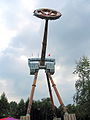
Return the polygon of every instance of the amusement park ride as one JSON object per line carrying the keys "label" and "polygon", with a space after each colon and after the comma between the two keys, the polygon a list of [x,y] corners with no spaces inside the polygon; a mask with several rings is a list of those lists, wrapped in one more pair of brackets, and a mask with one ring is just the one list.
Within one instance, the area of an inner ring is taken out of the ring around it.
{"label": "amusement park ride", "polygon": [[[50,97],[51,102],[52,104],[52,108],[54,112],[55,107],[52,94],[51,85],[52,83],[52,87],[53,87],[59,102],[62,108],[64,113],[65,113],[64,118],[64,120],[76,120],[75,115],[76,114],[69,114],[68,115],[67,110],[63,102],[59,93],[55,84],[51,75],[53,75],[55,71],[55,59],[51,58],[46,58],[46,53],[47,41],[48,25],[48,21],[51,20],[55,20],[61,17],[61,13],[55,10],[49,9],[38,9],[34,11],[34,16],[39,17],[37,18],[45,19],[45,24],[44,35],[42,45],[41,58],[30,58],[28,59],[28,63],[30,70],[30,74],[33,75],[34,75],[34,80],[32,86],[31,92],[29,100],[28,109],[27,107],[27,112],[26,116],[21,116],[21,118],[19,119],[24,120],[30,120],[30,116],[32,104],[34,93],[36,85],[38,74],[38,73],[40,69],[44,69],[45,71],[46,76],[47,80],[48,86]],[[59,118],[60,120],[62,119],[60,118]]]}

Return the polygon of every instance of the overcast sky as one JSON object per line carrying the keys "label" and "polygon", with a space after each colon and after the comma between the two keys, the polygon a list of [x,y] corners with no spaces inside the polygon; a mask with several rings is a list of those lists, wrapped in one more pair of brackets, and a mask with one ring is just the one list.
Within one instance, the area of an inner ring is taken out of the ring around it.
{"label": "overcast sky", "polygon": [[[53,21],[49,21],[48,41],[47,54],[51,54],[50,58],[51,57],[56,59],[56,68],[54,76],[53,74],[53,79],[55,82],[65,104],[66,105],[72,103],[73,103],[73,96],[75,93],[75,82],[77,78],[76,76],[72,74],[75,69],[75,61],[77,60],[84,55],[90,58],[90,0],[0,0],[0,95],[4,92],[5,92],[7,97],[8,97],[9,101],[18,101],[22,98],[27,99],[30,93],[31,88],[34,76],[29,76],[28,58],[33,56],[34,57],[38,57],[38,54],[40,57],[41,49],[41,44],[43,36],[44,27],[44,23],[45,21],[40,19],[33,16],[33,12],[35,9],[42,8],[49,8],[57,10],[61,12],[62,16],[60,19]],[[49,97],[46,80],[44,72],[40,70],[38,78],[37,85],[35,92],[34,99],[37,100],[42,98]],[[56,97],[54,92],[54,100],[56,105],[58,106],[59,104]]]}

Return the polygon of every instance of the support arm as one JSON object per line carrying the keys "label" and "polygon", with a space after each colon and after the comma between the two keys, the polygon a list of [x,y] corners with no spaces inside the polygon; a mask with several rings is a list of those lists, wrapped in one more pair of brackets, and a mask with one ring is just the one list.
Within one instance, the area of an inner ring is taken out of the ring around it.
{"label": "support arm", "polygon": [[53,109],[55,109],[54,104],[52,93],[52,92],[49,79],[48,73],[46,73],[47,80],[49,91],[50,97],[52,104]]}
{"label": "support arm", "polygon": [[63,102],[59,93],[53,80],[49,72],[48,75],[52,84],[52,86],[54,89],[58,99],[60,104],[61,104],[62,107],[64,112],[68,112],[66,110],[66,108]]}
{"label": "support arm", "polygon": [[47,38],[48,26],[48,20],[46,20],[45,25],[44,35],[42,45],[41,58],[40,65],[43,66],[44,66],[45,62],[46,51],[47,43]]}
{"label": "support arm", "polygon": [[27,115],[31,113],[31,109],[33,98],[36,85],[37,80],[38,72],[36,72],[34,78],[33,85],[32,83],[32,88],[29,100],[29,102],[27,110]]}

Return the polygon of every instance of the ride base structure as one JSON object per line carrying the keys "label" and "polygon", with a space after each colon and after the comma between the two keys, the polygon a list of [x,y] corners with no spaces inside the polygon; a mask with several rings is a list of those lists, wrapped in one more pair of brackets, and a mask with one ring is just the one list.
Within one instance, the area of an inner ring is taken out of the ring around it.
{"label": "ride base structure", "polygon": [[[67,110],[64,104],[60,95],[52,77],[52,76],[55,72],[55,59],[51,58],[46,58],[46,53],[47,41],[48,25],[48,21],[51,20],[55,20],[61,17],[61,13],[55,10],[49,9],[38,9],[34,11],[34,16],[39,17],[37,18],[45,19],[45,26],[43,39],[42,46],[41,54],[41,58],[30,58],[28,59],[28,63],[30,70],[30,75],[34,75],[34,80],[32,85],[31,94],[30,94],[28,106],[26,116],[22,116],[21,115],[20,120],[30,120],[30,117],[32,105],[33,98],[36,85],[38,74],[38,73],[40,69],[44,69],[45,71],[47,81],[50,97],[50,98],[52,105],[53,113],[55,109],[54,100],[53,102],[53,97],[51,87],[51,83],[52,85],[52,86],[55,92],[59,102],[61,106],[64,113],[65,113],[64,116],[64,120],[76,120],[75,114],[68,114]],[[57,118],[55,115],[54,120],[61,120],[61,118]]]}

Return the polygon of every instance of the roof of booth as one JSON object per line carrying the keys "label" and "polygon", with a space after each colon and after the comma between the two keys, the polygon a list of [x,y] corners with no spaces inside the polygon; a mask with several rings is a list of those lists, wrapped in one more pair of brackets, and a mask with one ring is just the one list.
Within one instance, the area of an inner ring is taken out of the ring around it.
{"label": "roof of booth", "polygon": [[8,118],[4,118],[0,119],[1,120],[18,120],[20,119],[16,119],[11,117],[6,117]]}

